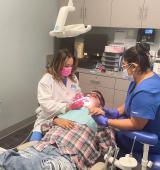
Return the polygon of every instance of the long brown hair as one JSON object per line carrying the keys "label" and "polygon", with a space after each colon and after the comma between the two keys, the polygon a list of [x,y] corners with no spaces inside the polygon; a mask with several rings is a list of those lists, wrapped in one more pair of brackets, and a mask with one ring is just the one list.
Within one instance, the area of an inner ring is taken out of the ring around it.
{"label": "long brown hair", "polygon": [[47,68],[47,72],[53,75],[53,78],[58,81],[63,81],[63,77],[61,75],[61,71],[64,66],[65,62],[67,58],[72,58],[73,60],[73,66],[71,74],[69,77],[72,81],[75,81],[75,74],[74,76],[75,71],[77,68],[77,58],[73,55],[71,54],[69,50],[65,49],[61,49],[56,56],[55,55],[52,62]]}

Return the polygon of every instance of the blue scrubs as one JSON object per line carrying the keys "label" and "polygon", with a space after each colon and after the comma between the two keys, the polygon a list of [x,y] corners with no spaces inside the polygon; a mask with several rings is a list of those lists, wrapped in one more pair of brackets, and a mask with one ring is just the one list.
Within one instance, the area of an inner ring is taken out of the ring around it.
{"label": "blue scrubs", "polygon": [[[144,131],[145,131],[157,134],[159,138],[159,143],[155,146],[150,148],[150,152],[155,153],[160,153],[160,78],[157,74],[153,73],[155,74],[151,77],[144,80],[138,85],[135,88],[135,82],[131,82],[130,86],[129,86],[127,95],[125,103],[125,111],[127,118],[134,117],[146,119],[148,120],[148,124],[144,127]],[[142,151],[142,144],[137,143],[134,150],[137,151]],[[132,142],[127,139],[125,140],[124,137],[118,140],[124,140],[127,142],[129,142],[126,146],[128,146],[128,150],[130,148],[129,143],[130,143],[130,146]]]}

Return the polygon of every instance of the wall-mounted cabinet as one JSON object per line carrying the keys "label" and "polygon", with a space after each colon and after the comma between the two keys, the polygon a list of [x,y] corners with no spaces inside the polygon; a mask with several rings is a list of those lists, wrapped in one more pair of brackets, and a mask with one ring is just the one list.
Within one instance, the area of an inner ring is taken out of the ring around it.
{"label": "wall-mounted cabinet", "polygon": [[[85,23],[86,25],[91,24],[92,26],[105,27],[114,27],[135,28],[159,28],[160,24],[159,23],[160,10],[159,9],[160,4],[160,0],[99,0],[101,1],[93,0],[73,0],[74,6],[76,7],[76,11],[72,13],[69,13],[67,20],[67,24],[70,24]],[[68,1],[69,0],[60,0],[60,6],[62,6],[67,5]]]}
{"label": "wall-mounted cabinet", "polygon": [[93,26],[103,26],[105,27],[110,26],[111,9],[111,1],[113,0],[99,0],[101,1],[93,0],[85,0],[84,3],[85,4],[84,7],[84,22],[86,25],[91,24]]}
{"label": "wall-mounted cabinet", "polygon": [[141,23],[143,12],[143,8],[144,0],[112,0],[111,11],[111,27],[122,27],[135,28],[139,28],[141,27]]}
{"label": "wall-mounted cabinet", "polygon": [[158,28],[158,29],[160,28],[160,24],[159,20],[160,16],[160,8],[159,10],[160,4],[160,0],[145,0],[143,13],[142,26],[144,28]]}
{"label": "wall-mounted cabinet", "polygon": [[[111,1],[113,0],[101,0],[100,3],[96,3],[99,1],[95,0],[73,0],[74,6],[76,7],[76,11],[72,12],[74,13],[69,13],[67,20],[67,24],[72,24],[83,23],[87,25],[98,26],[104,26],[106,27],[110,25],[111,6]],[[69,0],[60,0],[60,6],[62,6],[67,5],[68,1]]]}
{"label": "wall-mounted cabinet", "polygon": [[159,11],[160,1],[158,0],[122,0],[112,0],[111,11],[111,27],[119,27],[138,28],[159,28],[160,24],[159,23],[160,9]]}

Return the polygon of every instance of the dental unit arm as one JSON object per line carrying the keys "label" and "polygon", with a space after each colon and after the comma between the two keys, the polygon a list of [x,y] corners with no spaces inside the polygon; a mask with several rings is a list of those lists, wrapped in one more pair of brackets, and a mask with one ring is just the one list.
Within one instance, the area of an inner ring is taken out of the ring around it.
{"label": "dental unit arm", "polygon": [[69,13],[69,12],[73,12],[75,11],[75,7],[73,5],[73,1],[71,0],[69,0],[68,5],[69,6],[64,6],[60,8],[57,19],[54,29],[55,30],[50,31],[49,34],[51,36],[59,38],[73,37],[77,36],[81,34],[83,34],[91,30],[91,25],[84,26],[86,25],[82,24],[77,24],[69,25],[65,26],[66,20]]}

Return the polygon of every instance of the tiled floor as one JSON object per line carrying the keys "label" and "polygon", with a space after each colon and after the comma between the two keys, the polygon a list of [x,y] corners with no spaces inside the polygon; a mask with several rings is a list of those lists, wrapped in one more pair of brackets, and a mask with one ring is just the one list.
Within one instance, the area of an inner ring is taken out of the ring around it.
{"label": "tiled floor", "polygon": [[7,149],[13,148],[15,147],[25,140],[30,133],[33,128],[33,124],[31,124],[27,126],[22,128],[23,129],[18,130],[15,132],[6,137],[1,139],[0,142],[0,147]]}

